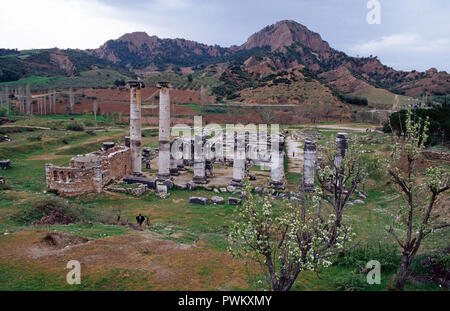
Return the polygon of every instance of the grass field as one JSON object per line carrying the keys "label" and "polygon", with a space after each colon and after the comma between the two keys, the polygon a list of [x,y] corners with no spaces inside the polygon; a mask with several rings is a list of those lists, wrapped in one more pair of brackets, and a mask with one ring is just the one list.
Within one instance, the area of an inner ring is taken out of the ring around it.
{"label": "grass field", "polygon": [[[15,215],[29,208],[38,201],[56,196],[45,192],[45,164],[66,165],[71,157],[99,149],[103,141],[118,140],[127,134],[128,128],[102,119],[95,123],[95,136],[82,132],[65,131],[65,125],[73,120],[66,116],[51,116],[19,120],[13,125],[51,127],[51,130],[39,129],[8,134],[13,141],[0,143],[0,158],[9,158],[12,162],[12,168],[1,172],[8,185],[0,193],[0,290],[238,290],[267,289],[267,281],[262,270],[256,265],[247,266],[244,261],[232,258],[227,251],[227,235],[235,207],[227,205],[188,205],[188,198],[192,196],[210,197],[215,194],[205,190],[186,191],[172,190],[168,199],[162,199],[149,192],[138,198],[130,195],[114,193],[89,194],[67,199],[82,208],[92,219],[67,225],[31,226],[18,220]],[[369,197],[364,204],[347,207],[344,218],[353,228],[362,244],[346,257],[337,259],[335,264],[321,272],[319,276],[312,272],[305,272],[301,274],[293,289],[298,290],[386,290],[391,288],[399,253],[391,237],[385,230],[394,217],[394,208],[400,201],[382,171],[373,174],[364,186]],[[41,247],[41,241],[49,231],[60,231],[90,239],[87,243],[56,250]],[[121,214],[121,219],[134,222],[138,213],[151,218],[150,230],[139,231],[123,226],[113,226],[102,223],[101,219]],[[376,259],[383,263],[382,284],[372,286],[365,283],[365,275],[360,273],[362,267],[370,259]],[[68,286],[65,280],[67,261],[77,258],[82,264],[82,284],[78,286]],[[424,245],[420,255],[449,246],[448,230],[435,234]],[[391,144],[385,134],[370,134],[377,138],[378,142],[364,147],[375,152],[383,152]],[[407,286],[408,290],[440,290],[435,283],[423,284],[409,282]],[[333,139],[339,129],[316,129],[328,140]],[[287,174],[287,181],[295,187],[301,180],[301,174]],[[157,146],[157,137],[150,135],[144,138],[144,145]],[[78,121],[91,120],[89,116],[77,116]],[[352,132],[357,138],[368,134],[361,132]],[[226,200],[230,194],[221,194]],[[361,125],[352,124],[356,129]],[[38,135],[42,139],[34,140]]]}

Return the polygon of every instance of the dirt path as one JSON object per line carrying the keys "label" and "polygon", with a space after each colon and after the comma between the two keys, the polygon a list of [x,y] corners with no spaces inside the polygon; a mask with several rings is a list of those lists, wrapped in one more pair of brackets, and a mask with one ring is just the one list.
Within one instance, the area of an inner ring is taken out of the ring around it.
{"label": "dirt path", "polygon": [[290,136],[286,138],[287,150],[287,155],[289,160],[288,167],[288,172],[291,173],[299,173],[302,171],[303,161],[303,153],[302,142],[300,141],[295,140],[292,136]]}
{"label": "dirt path", "polygon": [[367,125],[369,126],[365,128],[359,127],[355,127],[343,126],[331,124],[332,125],[321,125],[315,126],[316,128],[323,129],[341,130],[345,131],[364,132],[366,132],[368,128],[369,129],[373,132],[380,132],[373,129],[373,126]]}
{"label": "dirt path", "polygon": [[[69,260],[77,260],[81,263],[86,280],[94,280],[99,277],[107,278],[110,274],[111,269],[126,269],[127,278],[139,276],[135,282],[128,282],[129,290],[137,289],[168,290],[214,290],[249,287],[245,279],[244,266],[241,261],[233,259],[227,252],[214,251],[207,248],[205,242],[201,240],[193,244],[183,244],[158,238],[158,235],[150,232],[142,232],[93,240],[86,243],[71,245],[61,248],[46,244],[42,242],[46,234],[46,230],[29,230],[11,234],[6,238],[0,239],[1,252],[0,261],[20,265],[24,265],[36,271],[66,276],[67,272],[66,265]],[[208,273],[207,277],[198,271],[214,271],[214,273]],[[109,284],[98,289],[114,289],[109,287],[114,285]]]}

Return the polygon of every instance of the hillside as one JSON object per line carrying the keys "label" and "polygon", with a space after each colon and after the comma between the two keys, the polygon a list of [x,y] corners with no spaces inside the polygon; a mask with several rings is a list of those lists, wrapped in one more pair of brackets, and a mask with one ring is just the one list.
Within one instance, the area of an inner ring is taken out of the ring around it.
{"label": "hillside", "polygon": [[[23,51],[0,49],[0,82],[16,83],[47,80],[48,84],[70,78],[79,87],[111,86],[114,81],[107,79],[102,83],[88,83],[84,85],[82,73],[106,69],[115,71],[120,76],[133,78],[137,76],[148,79],[153,86],[156,79],[172,72],[175,76],[170,77],[179,87],[199,89],[201,85],[208,86],[208,92],[219,100],[236,100],[247,103],[265,100],[276,103],[302,101],[320,101],[332,95],[327,101],[355,103],[361,105],[388,108],[399,102],[406,104],[407,96],[418,97],[426,94],[430,96],[440,96],[450,94],[450,75],[445,72],[439,72],[433,68],[425,72],[411,72],[397,71],[382,64],[376,57],[354,58],[332,48],[319,34],[296,22],[284,20],[266,27],[252,35],[244,44],[227,48],[203,44],[183,39],[163,39],[140,32],[128,33],[115,40],[109,40],[97,49],[89,50],[60,50],[56,49]],[[292,72],[303,72],[308,71],[308,80],[314,80],[317,87],[311,91],[295,80],[298,75]],[[287,70],[294,79],[277,76]],[[289,83],[294,83],[295,87],[291,87]]]}

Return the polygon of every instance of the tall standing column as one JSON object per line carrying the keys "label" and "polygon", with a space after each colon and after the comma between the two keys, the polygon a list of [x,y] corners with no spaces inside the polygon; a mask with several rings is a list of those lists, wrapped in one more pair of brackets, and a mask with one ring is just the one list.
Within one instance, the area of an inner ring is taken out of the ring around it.
{"label": "tall standing column", "polygon": [[284,155],[285,157],[284,152],[280,152],[274,151],[276,152],[272,152],[271,162],[270,181],[270,185],[273,186],[277,189],[284,189]]}
{"label": "tall standing column", "polygon": [[238,136],[238,137],[236,141],[236,150],[234,154],[233,165],[233,177],[231,182],[230,185],[240,187],[244,186],[243,181],[246,176],[246,161],[245,142],[244,138]]}
{"label": "tall standing column", "polygon": [[170,179],[170,98],[169,89],[170,85],[166,82],[161,82],[157,85],[160,89],[159,116],[159,143],[158,166],[158,179],[163,181]]}
{"label": "tall standing column", "polygon": [[311,140],[307,139],[304,142],[304,155],[303,170],[302,187],[305,192],[314,192],[315,190],[314,178],[315,170],[316,146],[315,142]]}
{"label": "tall standing column", "polygon": [[141,88],[144,88],[145,86],[142,82],[136,81],[129,81],[130,91],[130,139],[131,159],[132,171],[133,175],[138,176],[142,175],[141,141],[142,137],[141,132]]}

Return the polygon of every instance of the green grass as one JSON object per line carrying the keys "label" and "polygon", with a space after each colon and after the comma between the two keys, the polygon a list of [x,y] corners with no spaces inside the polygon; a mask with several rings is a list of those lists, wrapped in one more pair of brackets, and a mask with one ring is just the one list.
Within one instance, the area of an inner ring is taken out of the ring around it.
{"label": "green grass", "polygon": [[[193,244],[203,240],[208,250],[217,251],[219,255],[227,250],[227,235],[235,207],[227,205],[190,205],[187,200],[192,196],[201,196],[209,198],[217,194],[205,190],[187,191],[172,190],[168,199],[162,199],[149,192],[138,198],[120,194],[110,195],[105,193],[85,195],[68,199],[80,205],[94,215],[116,215],[120,210],[121,218],[134,223],[137,214],[149,216],[151,221],[150,232],[162,239],[169,240],[184,244]],[[83,132],[68,132],[64,130],[40,130],[11,133],[12,142],[0,144],[0,158],[6,157],[12,160],[12,168],[1,173],[7,180],[10,191],[0,191],[0,232],[10,231],[35,230],[14,221],[10,215],[26,208],[35,201],[50,196],[42,192],[45,188],[45,162],[66,166],[70,158],[75,155],[93,151],[101,147],[102,136],[108,141],[113,137],[125,136],[126,128],[107,131],[103,130],[96,131],[97,136],[93,137]],[[40,290],[109,289],[115,290],[135,288],[135,284],[152,278],[152,273],[146,272],[142,276],[139,270],[111,268],[99,274],[89,274],[84,277],[83,285],[76,287],[69,287],[65,282],[65,274],[46,272],[43,268],[26,262],[11,264],[3,262],[0,265],[0,289]],[[346,208],[344,215],[344,221],[351,226],[363,245],[380,241],[394,244],[391,236],[386,232],[385,227],[393,222],[398,201],[384,176],[378,174],[366,183],[366,191],[369,197],[364,204]],[[333,265],[321,273],[319,278],[313,272],[303,272],[293,288],[296,290],[331,290],[348,286],[354,286],[364,290],[387,290],[396,271],[382,271],[382,285],[371,286],[363,282],[364,275],[360,274],[355,266]],[[62,231],[92,239],[106,238],[117,235],[129,234],[134,231],[125,227],[103,225],[97,220],[93,224],[77,223],[65,226],[59,225],[51,226],[47,229]],[[81,116],[50,116],[25,119],[16,122],[17,126],[49,124],[56,121],[55,126],[62,128],[72,117],[78,120],[89,120],[93,117]],[[433,236],[424,244],[423,252],[448,246],[448,231],[443,231]],[[198,266],[197,274],[207,279],[215,273],[209,266]],[[289,184],[298,185],[301,181],[301,174],[287,172],[286,177]],[[435,285],[419,285],[410,283],[407,288],[413,290],[437,290]],[[254,279],[249,278],[248,288],[263,288],[260,282],[262,275],[256,275]],[[62,156],[51,160],[30,160],[35,156],[56,154]],[[337,131],[318,129],[328,139],[333,139]],[[28,137],[42,135],[42,142],[29,142]],[[156,285],[149,282],[142,284],[142,289],[152,289]],[[369,147],[375,150],[384,147],[384,143]],[[232,194],[220,194],[227,200]],[[67,140],[70,147],[63,149],[59,148],[69,146],[62,141]],[[151,146],[156,147],[157,141],[152,141]],[[99,142],[93,142],[96,138],[100,138]]]}
{"label": "green grass", "polygon": [[29,85],[36,84],[51,84],[56,82],[59,81],[67,79],[66,77],[57,77],[37,76],[32,76],[30,77],[24,78],[16,81],[10,82],[4,82],[0,83],[0,86],[6,85],[13,86],[31,84]]}
{"label": "green grass", "polygon": [[48,227],[48,229],[57,231],[61,231],[76,235],[85,238],[92,239],[107,238],[111,236],[121,235],[130,233],[130,230],[126,227],[107,225],[102,224],[95,222],[97,223],[89,224],[78,223],[67,225],[53,225]]}

